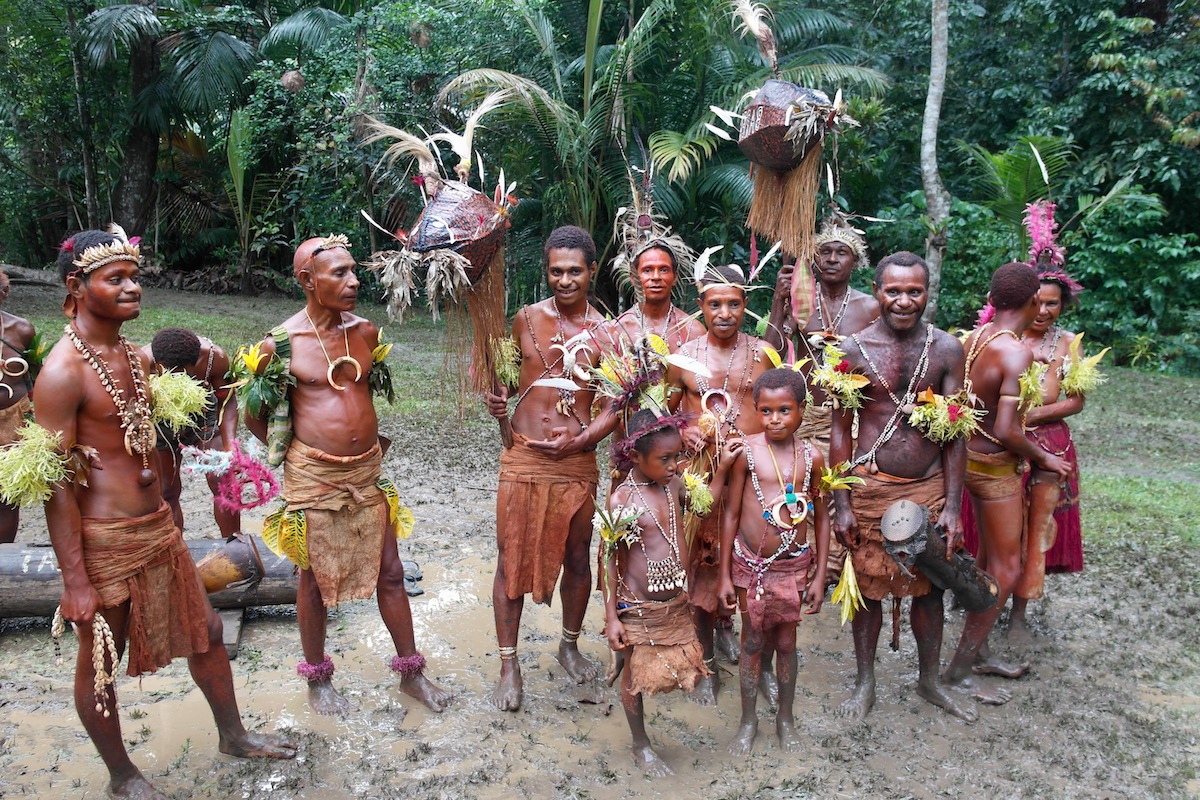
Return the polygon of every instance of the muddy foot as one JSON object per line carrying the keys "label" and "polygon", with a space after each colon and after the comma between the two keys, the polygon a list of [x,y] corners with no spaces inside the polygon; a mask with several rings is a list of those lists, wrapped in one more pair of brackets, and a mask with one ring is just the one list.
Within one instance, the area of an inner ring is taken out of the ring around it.
{"label": "muddy foot", "polygon": [[728,745],[728,749],[731,754],[738,755],[748,755],[753,749],[754,743],[757,733],[757,719],[751,721],[742,723],[739,727],[734,737]]}
{"label": "muddy foot", "polygon": [[[521,705],[523,697],[523,683],[520,670],[514,659],[510,661],[502,661],[501,676],[490,698],[491,703],[499,710],[513,712],[518,711]],[[512,668],[508,667],[511,662]]]}
{"label": "muddy foot", "polygon": [[980,675],[994,675],[1010,679],[1020,678],[1030,669],[1030,663],[1024,662],[1015,665],[1001,660],[993,654],[985,658],[977,658],[972,667],[974,673]]}
{"label": "muddy foot", "polygon": [[701,705],[709,706],[717,704],[717,695],[720,684],[720,682],[716,672],[699,680],[694,690],[688,694],[688,698]]}
{"label": "muddy foot", "polygon": [[1006,689],[989,687],[979,678],[975,676],[967,676],[959,680],[952,680],[943,675],[942,681],[943,685],[956,691],[969,695],[979,702],[994,705],[1001,705],[1008,702],[1012,696],[1011,692]]}
{"label": "muddy foot", "polygon": [[308,687],[309,704],[314,712],[321,715],[344,715],[353,709],[353,705],[333,687],[330,680],[316,682],[309,682]]}
{"label": "muddy foot", "polygon": [[430,681],[422,673],[401,678],[400,687],[401,691],[416,699],[432,711],[439,713],[445,709],[453,699],[453,695]]}
{"label": "muddy foot", "polygon": [[586,683],[596,679],[598,675],[598,669],[595,663],[580,653],[576,644],[572,642],[560,641],[557,659],[560,664],[577,684]]}
{"label": "muddy foot", "polygon": [[773,672],[765,668],[760,672],[759,687],[759,691],[767,702],[771,710],[777,709],[779,704],[779,690],[777,678]]}
{"label": "muddy foot", "polygon": [[856,685],[853,694],[839,706],[836,713],[840,716],[857,721],[864,720],[872,708],[876,699],[874,682]]}
{"label": "muddy foot", "polygon": [[605,675],[605,682],[607,686],[611,687],[619,677],[625,666],[625,656],[623,651],[611,650],[608,669]]}
{"label": "muddy foot", "polygon": [[167,795],[156,790],[139,772],[132,777],[121,781],[113,780],[110,784],[108,791],[108,797],[135,800],[167,800]]}
{"label": "muddy foot", "polygon": [[281,735],[243,731],[239,736],[227,738],[220,736],[218,750],[227,755],[242,758],[260,758],[291,759],[297,756],[297,747],[292,741]]}
{"label": "muddy foot", "polygon": [[927,687],[921,684],[917,686],[916,693],[932,704],[965,721],[971,723],[976,722],[979,713],[972,707],[962,704],[939,683],[932,687]]}
{"label": "muddy foot", "polygon": [[675,774],[649,745],[643,746],[634,746],[631,751],[633,759],[648,777],[660,777]]}
{"label": "muddy foot", "polygon": [[1018,645],[1027,645],[1031,644],[1036,636],[1023,617],[1014,617],[1010,621],[1007,633],[1007,639],[1011,642]]}
{"label": "muddy foot", "polygon": [[716,628],[714,632],[714,649],[729,663],[738,665],[740,657],[740,645],[732,627],[726,628]]}
{"label": "muddy foot", "polygon": [[777,719],[776,723],[777,731],[777,735],[780,747],[785,752],[799,752],[802,748],[802,741],[795,729],[794,721],[788,720]]}

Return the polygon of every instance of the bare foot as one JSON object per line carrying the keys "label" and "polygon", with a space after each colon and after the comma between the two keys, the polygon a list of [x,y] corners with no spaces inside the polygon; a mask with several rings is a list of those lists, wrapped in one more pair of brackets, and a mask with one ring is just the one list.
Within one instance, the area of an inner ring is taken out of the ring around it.
{"label": "bare foot", "polygon": [[502,659],[500,679],[490,697],[491,702],[498,710],[514,712],[519,710],[523,697],[523,683],[520,668],[515,659]]}
{"label": "bare foot", "polygon": [[955,716],[970,723],[976,722],[979,713],[972,707],[960,704],[939,682],[932,687],[928,687],[922,684],[918,684],[916,691],[922,697],[932,704],[941,708]]}
{"label": "bare foot", "polygon": [[802,741],[795,729],[794,721],[790,720],[777,719],[776,722],[778,742],[782,751],[789,752],[799,752],[802,748]]}
{"label": "bare foot", "polygon": [[634,760],[648,777],[661,777],[674,774],[668,766],[649,745],[638,746],[636,745],[630,750]]}
{"label": "bare foot", "polygon": [[309,681],[308,686],[309,703],[314,712],[321,715],[344,715],[353,709],[353,705],[334,688],[330,680],[323,681]]}
{"label": "bare foot", "polygon": [[740,657],[740,647],[738,639],[731,626],[726,628],[716,628],[714,632],[714,649],[729,663],[738,665]]}
{"label": "bare foot", "polygon": [[1010,642],[1025,645],[1030,644],[1035,637],[1035,635],[1024,616],[1013,616],[1010,620],[1007,632],[1007,637]]}
{"label": "bare foot", "polygon": [[700,679],[697,683],[695,689],[688,694],[689,699],[701,705],[710,706],[717,704],[717,695],[720,685],[720,680],[715,671],[713,673]]}
{"label": "bare foot", "polygon": [[611,687],[620,675],[624,668],[625,664],[625,655],[623,651],[615,650],[611,650],[608,670],[605,676],[605,682],[607,686]]}
{"label": "bare foot", "polygon": [[257,758],[292,759],[297,756],[297,745],[282,735],[243,731],[240,735],[227,738],[223,735],[220,735],[218,749],[224,754],[241,758]]}
{"label": "bare foot", "polygon": [[873,707],[876,699],[875,685],[873,681],[856,684],[853,694],[839,706],[836,713],[840,716],[857,721],[864,720]]}
{"label": "bare foot", "polygon": [[988,686],[977,676],[966,676],[959,680],[952,680],[943,675],[942,680],[943,685],[951,689],[968,695],[980,702],[993,705],[1001,705],[1008,702],[1012,696],[1011,692],[1006,689]]}
{"label": "bare foot", "polygon": [[560,641],[557,659],[560,664],[577,684],[589,683],[598,677],[598,669],[595,663],[580,653],[577,646],[574,642],[565,641]]}
{"label": "bare foot", "polygon": [[141,773],[137,773],[131,777],[119,781],[114,778],[110,783],[108,794],[110,798],[118,798],[134,800],[167,800],[167,796],[155,789],[144,777]]}
{"label": "bare foot", "polygon": [[993,675],[1010,679],[1020,678],[1030,669],[1030,663],[1024,662],[1015,665],[1001,660],[993,654],[985,658],[977,658],[972,667],[974,673],[980,675]]}
{"label": "bare foot", "polygon": [[453,695],[430,681],[422,673],[403,677],[400,684],[401,691],[416,699],[432,711],[439,713],[445,709],[453,699]]}
{"label": "bare foot", "polygon": [[730,753],[736,755],[748,755],[752,751],[757,732],[758,723],[756,718],[750,721],[743,721],[739,727],[734,737],[729,743],[728,748]]}
{"label": "bare foot", "polygon": [[759,690],[768,704],[771,710],[777,709],[779,704],[779,689],[777,679],[773,671],[763,668],[760,674],[759,685]]}

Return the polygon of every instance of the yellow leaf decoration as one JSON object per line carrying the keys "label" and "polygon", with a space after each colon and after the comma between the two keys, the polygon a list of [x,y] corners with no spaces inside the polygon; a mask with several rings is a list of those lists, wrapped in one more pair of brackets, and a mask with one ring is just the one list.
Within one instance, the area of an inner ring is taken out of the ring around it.
{"label": "yellow leaf decoration", "polygon": [[843,625],[848,621],[852,621],[858,610],[864,608],[865,604],[858,586],[856,575],[853,565],[852,554],[847,553],[840,579],[831,596],[831,601],[840,606],[841,625]]}
{"label": "yellow leaf decoration", "polygon": [[392,482],[385,478],[380,478],[375,485],[382,490],[386,496],[389,510],[389,522],[394,528],[398,539],[407,539],[413,532],[415,525],[415,516],[409,507],[401,505],[398,491]]}
{"label": "yellow leaf decoration", "polygon": [[660,336],[652,333],[646,336],[646,340],[650,346],[655,352],[664,357],[670,354],[669,344]]}
{"label": "yellow leaf decoration", "polygon": [[769,345],[763,345],[761,349],[771,363],[774,368],[778,368],[782,366],[783,362],[782,358],[778,351]]}
{"label": "yellow leaf decoration", "polygon": [[861,408],[864,398],[861,390],[871,384],[865,374],[854,372],[845,358],[845,352],[833,344],[827,344],[824,349],[823,363],[811,372],[811,377],[813,384],[823,387],[833,400],[835,408],[857,409]]}
{"label": "yellow leaf decoration", "polygon": [[976,408],[965,390],[950,397],[945,397],[934,392],[931,387],[918,396],[918,403],[908,418],[909,425],[923,432],[926,438],[938,444],[945,444],[960,438],[969,438],[979,431],[979,423],[986,415],[986,409]]}
{"label": "yellow leaf decoration", "polygon": [[850,467],[849,462],[843,462],[833,467],[826,467],[822,469],[822,474],[818,484],[819,494],[826,495],[834,491],[844,489],[849,490],[853,485],[864,484],[864,480],[856,476],[849,475]]}
{"label": "yellow leaf decoration", "polygon": [[288,511],[286,505],[271,514],[264,520],[262,538],[264,543],[274,554],[288,558],[301,569],[308,569],[310,565],[307,543],[307,531],[306,516],[304,510]]}
{"label": "yellow leaf decoration", "polygon": [[15,443],[0,449],[0,502],[12,506],[31,506],[40,505],[50,499],[56,485],[72,477],[67,458],[59,449],[61,436],[29,420],[17,431]]}
{"label": "yellow leaf decoration", "polygon": [[260,365],[265,356],[261,351],[261,342],[248,347],[242,346],[237,353],[237,357],[241,359],[243,363],[250,373],[257,373]]}
{"label": "yellow leaf decoration", "polygon": [[1024,411],[1043,405],[1042,388],[1042,381],[1048,369],[1048,364],[1042,362],[1034,361],[1019,379],[1020,392],[1019,397],[1019,408]]}
{"label": "yellow leaf decoration", "polygon": [[372,362],[377,364],[382,362],[386,359],[394,343],[386,343],[380,342],[374,349],[372,353]]}

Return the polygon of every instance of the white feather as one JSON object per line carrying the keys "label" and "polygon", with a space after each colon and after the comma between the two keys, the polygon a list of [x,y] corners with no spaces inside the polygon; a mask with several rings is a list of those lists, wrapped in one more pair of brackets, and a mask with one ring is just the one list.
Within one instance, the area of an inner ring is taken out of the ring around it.
{"label": "white feather", "polygon": [[726,131],[711,124],[706,122],[704,125],[711,133],[727,141],[733,141],[732,136]]}
{"label": "white feather", "polygon": [[581,387],[573,381],[563,378],[542,378],[534,381],[531,385],[535,386],[559,389],[564,389],[570,391],[578,391]]}
{"label": "white feather", "polygon": [[712,374],[711,370],[699,361],[684,355],[677,353],[669,354],[666,358],[667,363],[678,367],[684,370],[692,372],[706,378],[712,378]]}
{"label": "white feather", "polygon": [[1039,166],[1044,182],[1048,187],[1050,183],[1047,168],[1038,150],[1031,141],[1029,145]]}
{"label": "white feather", "polygon": [[694,263],[693,272],[694,282],[698,284],[702,279],[708,266],[709,260],[713,254],[723,249],[723,245],[717,245],[705,249],[697,258]]}
{"label": "white feather", "polygon": [[726,124],[735,129],[740,126],[734,120],[742,118],[742,115],[721,108],[715,105],[710,105],[710,110],[722,120]]}

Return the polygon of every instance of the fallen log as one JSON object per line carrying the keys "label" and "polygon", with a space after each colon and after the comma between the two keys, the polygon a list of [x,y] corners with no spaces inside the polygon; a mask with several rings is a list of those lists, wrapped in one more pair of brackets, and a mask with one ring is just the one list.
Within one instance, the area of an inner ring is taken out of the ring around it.
{"label": "fallen log", "polygon": [[[62,590],[61,575],[53,549],[48,545],[41,546],[13,543],[0,545],[0,618],[51,616],[58,605]],[[295,603],[297,579],[294,574],[294,566],[287,558],[275,555],[263,545],[260,538],[254,537],[266,571],[262,580],[253,586],[225,590],[208,594],[214,608],[242,608],[256,606],[289,605]],[[219,538],[186,541],[193,560],[198,561],[224,544]]]}
{"label": "fallen log", "polygon": [[26,285],[45,286],[61,288],[62,284],[57,278],[57,274],[50,270],[36,270],[9,264],[0,263],[0,270],[6,274],[13,285]]}

